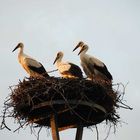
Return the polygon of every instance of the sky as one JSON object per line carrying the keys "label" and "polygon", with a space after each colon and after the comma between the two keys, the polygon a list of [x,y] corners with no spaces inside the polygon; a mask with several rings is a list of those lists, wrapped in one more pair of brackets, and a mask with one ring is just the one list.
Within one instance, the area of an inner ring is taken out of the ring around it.
{"label": "sky", "polygon": [[[27,74],[18,62],[17,57],[18,51],[12,53],[12,51],[19,42],[23,42],[25,46],[25,53],[31,56],[42,63],[46,69],[48,71],[56,69],[53,62],[58,51],[64,51],[64,60],[72,62],[80,66],[80,60],[77,54],[79,52],[72,52],[73,49],[78,42],[82,40],[90,47],[88,53],[98,58],[104,62],[113,76],[113,83],[117,83],[122,82],[125,86],[128,82],[125,93],[125,103],[133,107],[132,111],[122,109],[118,110],[123,124],[118,124],[116,133],[111,132],[107,140],[130,140],[139,138],[140,122],[139,124],[140,112],[140,106],[139,102],[140,96],[139,92],[140,74],[140,54],[139,56],[140,48],[140,0],[58,0],[6,0],[0,0],[0,73],[1,77],[0,84],[0,112],[1,114],[4,100],[11,93],[9,86],[18,84],[19,79],[22,80]],[[4,130],[0,131],[0,138],[7,140],[11,139],[12,140],[18,139],[23,140],[28,139],[33,140],[37,139],[34,135],[30,133],[30,129],[27,128],[15,133]],[[75,138],[75,129],[70,129],[59,133],[62,140],[66,139],[71,140]],[[96,139],[96,131],[85,128],[84,131],[83,140],[87,140]],[[40,135],[40,140],[52,140],[50,131],[44,129]],[[102,140],[106,137],[107,131],[105,124],[98,126],[100,134],[100,139]],[[9,119],[7,123],[13,128],[17,126],[12,119]],[[56,72],[50,74],[53,76],[58,76],[60,75]]]}

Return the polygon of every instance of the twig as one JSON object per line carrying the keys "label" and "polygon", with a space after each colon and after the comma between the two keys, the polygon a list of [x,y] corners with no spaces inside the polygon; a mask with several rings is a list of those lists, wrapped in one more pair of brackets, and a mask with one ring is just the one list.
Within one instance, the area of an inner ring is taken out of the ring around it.
{"label": "twig", "polygon": [[99,132],[96,124],[95,127],[97,136],[97,140],[99,140]]}
{"label": "twig", "polygon": [[46,72],[49,73],[50,73],[58,71],[58,69],[54,69],[56,70],[48,71]]}
{"label": "twig", "polygon": [[107,139],[109,136],[111,129],[111,125],[110,123],[109,129],[105,138],[103,139],[106,140],[107,140]]}
{"label": "twig", "polygon": [[42,129],[42,128],[41,126],[37,134],[37,140],[39,140],[40,133]]}
{"label": "twig", "polygon": [[8,108],[9,107],[5,107],[4,112],[3,110],[2,122],[0,128],[0,129],[4,129],[5,128],[9,130],[10,131],[12,130],[6,125],[5,120],[6,112]]}
{"label": "twig", "polygon": [[22,127],[28,122],[26,122],[24,123],[18,127],[18,128],[13,131],[14,132],[18,131],[20,128],[24,128]]}

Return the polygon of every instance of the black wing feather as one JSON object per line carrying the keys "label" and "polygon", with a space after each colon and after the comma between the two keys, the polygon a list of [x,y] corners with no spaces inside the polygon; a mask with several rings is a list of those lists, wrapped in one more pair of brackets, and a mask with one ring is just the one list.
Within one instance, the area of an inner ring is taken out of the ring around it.
{"label": "black wing feather", "polygon": [[28,66],[31,70],[46,77],[50,77],[49,76],[42,64],[40,63],[41,66],[40,67],[36,67],[29,65]]}
{"label": "black wing feather", "polygon": [[81,70],[80,67],[72,63],[69,63],[71,66],[69,70],[69,74],[70,73],[74,76],[81,78],[83,78],[83,75]]}
{"label": "black wing feather", "polygon": [[96,66],[98,65],[94,64],[94,68],[98,70],[98,71],[102,73],[110,80],[114,79],[112,77],[112,76],[108,70],[105,64],[104,63],[104,67]]}

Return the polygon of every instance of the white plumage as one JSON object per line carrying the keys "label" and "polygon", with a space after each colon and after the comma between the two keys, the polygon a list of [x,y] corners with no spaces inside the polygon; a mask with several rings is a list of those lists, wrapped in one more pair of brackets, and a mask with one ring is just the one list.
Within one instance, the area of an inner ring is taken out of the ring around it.
{"label": "white plumage", "polygon": [[19,62],[26,71],[31,77],[43,77],[41,76],[45,77],[49,77],[49,76],[46,71],[42,64],[29,56],[25,54],[24,54],[23,50],[24,46],[23,43],[19,43],[15,48],[13,51],[14,52],[15,50],[19,48],[20,49],[18,54],[18,58]]}
{"label": "white plumage", "polygon": [[81,67],[79,67],[76,65],[72,63],[68,62],[62,62],[63,54],[63,52],[58,52],[55,60],[53,64],[57,63],[56,64],[57,69],[58,67],[59,72],[63,78],[82,78],[83,76],[82,77],[82,72],[80,68]]}
{"label": "white plumage", "polygon": [[80,51],[78,55],[80,55],[81,62],[81,66],[82,66],[84,71],[88,78],[92,79],[95,77],[93,76],[98,76],[104,79],[108,80],[112,80],[112,76],[109,72],[106,66],[103,62],[96,58],[85,53],[88,51],[88,46],[83,43],[84,42],[79,42],[77,46],[75,47],[73,51],[77,50],[76,49],[80,47],[81,48]]}

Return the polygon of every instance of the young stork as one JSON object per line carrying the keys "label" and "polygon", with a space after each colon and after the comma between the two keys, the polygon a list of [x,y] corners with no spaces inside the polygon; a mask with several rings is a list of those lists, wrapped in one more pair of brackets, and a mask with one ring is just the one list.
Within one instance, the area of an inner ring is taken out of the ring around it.
{"label": "young stork", "polygon": [[83,78],[82,72],[79,66],[76,65],[72,63],[68,62],[62,62],[63,54],[63,52],[58,52],[54,62],[53,64],[57,63],[56,64],[56,68],[57,67],[60,73],[63,78]]}
{"label": "young stork", "polygon": [[29,56],[25,54],[24,54],[23,50],[24,46],[23,43],[19,43],[12,52],[16,51],[15,50],[19,48],[20,49],[19,51],[18,58],[19,62],[26,71],[31,77],[49,77],[49,76],[42,64]]}
{"label": "young stork", "polygon": [[85,53],[88,51],[88,46],[83,43],[84,42],[79,42],[77,46],[75,47],[73,51],[74,51],[78,48],[81,48],[79,53],[77,54],[80,55],[81,63],[82,66],[84,71],[88,78],[92,79],[95,77],[93,76],[98,76],[104,79],[111,81],[113,79],[112,76],[108,70],[106,66],[103,62],[96,58]]}

